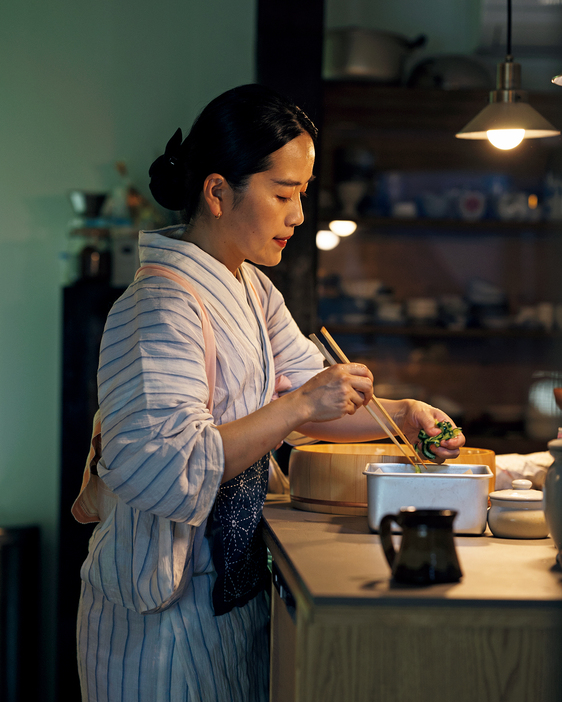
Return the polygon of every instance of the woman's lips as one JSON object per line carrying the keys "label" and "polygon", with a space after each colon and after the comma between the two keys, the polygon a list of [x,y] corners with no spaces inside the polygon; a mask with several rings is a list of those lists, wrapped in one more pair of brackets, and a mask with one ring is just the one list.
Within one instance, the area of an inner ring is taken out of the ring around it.
{"label": "woman's lips", "polygon": [[282,238],[274,238],[274,241],[282,248],[284,248],[291,237],[289,235],[288,237]]}

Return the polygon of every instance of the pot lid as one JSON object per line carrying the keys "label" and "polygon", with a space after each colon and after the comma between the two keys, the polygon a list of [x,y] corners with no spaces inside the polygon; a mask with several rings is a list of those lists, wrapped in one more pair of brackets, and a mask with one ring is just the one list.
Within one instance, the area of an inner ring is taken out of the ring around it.
{"label": "pot lid", "polygon": [[501,501],[526,502],[542,502],[543,496],[542,491],[532,489],[532,481],[525,479],[512,480],[512,489],[506,489],[492,492],[489,496],[493,499]]}

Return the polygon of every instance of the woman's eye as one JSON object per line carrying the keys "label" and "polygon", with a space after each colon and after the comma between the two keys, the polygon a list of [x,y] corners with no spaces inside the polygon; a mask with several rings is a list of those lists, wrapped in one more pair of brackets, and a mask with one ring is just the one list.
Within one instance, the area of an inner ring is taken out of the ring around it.
{"label": "woman's eye", "polygon": [[[280,201],[284,202],[288,202],[292,200],[294,198],[290,197],[286,197],[279,195],[276,196]],[[300,199],[308,197],[306,192],[299,192]]]}

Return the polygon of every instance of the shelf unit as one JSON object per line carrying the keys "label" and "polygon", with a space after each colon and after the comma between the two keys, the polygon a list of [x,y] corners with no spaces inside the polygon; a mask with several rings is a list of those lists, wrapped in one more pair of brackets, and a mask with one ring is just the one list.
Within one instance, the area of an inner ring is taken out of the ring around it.
{"label": "shelf unit", "polygon": [[362,325],[342,324],[330,324],[330,332],[338,335],[397,336],[435,338],[468,339],[520,339],[551,340],[562,340],[562,330],[547,331],[542,329],[510,328],[502,329],[473,328],[455,329],[434,326],[366,324]]}
{"label": "shelf unit", "polygon": [[[562,305],[562,288],[557,263],[562,260],[562,222],[441,219],[358,216],[358,231],[330,252],[319,252],[318,266],[319,278],[336,272],[345,279],[376,278],[393,289],[399,301],[414,297],[438,297],[445,294],[464,295],[469,281],[478,276],[505,290],[511,313],[522,306],[546,302]],[[562,139],[526,140],[513,152],[501,152],[486,142],[470,142],[454,139],[454,134],[487,103],[486,91],[446,91],[385,87],[365,82],[330,81],[324,83],[324,115],[319,162],[319,190],[335,199],[335,156],[337,149],[359,147],[374,153],[377,172],[448,171],[473,173],[508,174],[519,188],[542,183],[553,162],[562,163]],[[524,328],[470,328],[454,330],[441,327],[371,324],[334,324],[326,324],[353,358],[368,363],[379,382],[409,383],[426,389],[426,397],[443,394],[464,408],[467,425],[479,426],[491,405],[526,406],[533,370],[562,370],[562,331]],[[530,95],[530,102],[554,124],[562,124],[562,100],[547,93]],[[319,209],[320,228],[342,214],[334,208]],[[517,438],[517,452],[525,445],[536,451],[538,442],[522,433]],[[502,439],[494,436],[494,446],[502,445]],[[507,441],[504,452],[511,452]]]}
{"label": "shelf unit", "polygon": [[[512,175],[526,178],[543,175],[552,147],[562,144],[561,138],[546,140],[525,140],[515,151],[500,151],[485,141],[472,141],[455,139],[454,134],[488,103],[488,92],[481,90],[455,90],[415,89],[395,86],[385,87],[370,82],[324,81],[324,116],[322,125],[321,166],[321,184],[333,183],[333,162],[328,156],[339,146],[360,144],[366,148],[375,147],[379,167],[400,170],[441,170],[462,168],[468,170],[509,171]],[[529,101],[543,116],[554,124],[562,125],[562,101],[559,96],[549,93],[530,93]]]}
{"label": "shelf unit", "polygon": [[[355,218],[357,222],[359,232],[369,232],[370,234],[383,233],[387,230],[421,231],[430,230],[436,232],[453,232],[457,231],[464,234],[468,232],[472,235],[487,234],[491,232],[502,234],[529,232],[539,235],[545,236],[562,233],[562,221],[551,221],[547,220],[531,221],[485,219],[474,221],[450,218],[442,219],[421,217],[411,218],[379,217],[373,216],[360,216]],[[327,224],[334,219],[341,218],[341,212],[334,210],[323,210],[319,212],[320,224]]]}

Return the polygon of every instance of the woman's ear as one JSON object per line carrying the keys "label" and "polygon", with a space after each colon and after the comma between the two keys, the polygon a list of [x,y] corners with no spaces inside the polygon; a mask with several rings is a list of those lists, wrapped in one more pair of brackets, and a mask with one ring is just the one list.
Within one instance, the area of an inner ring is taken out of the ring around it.
{"label": "woman's ear", "polygon": [[217,173],[212,173],[205,179],[202,193],[211,214],[218,219],[222,215],[225,203],[225,196],[230,187],[225,178]]}

